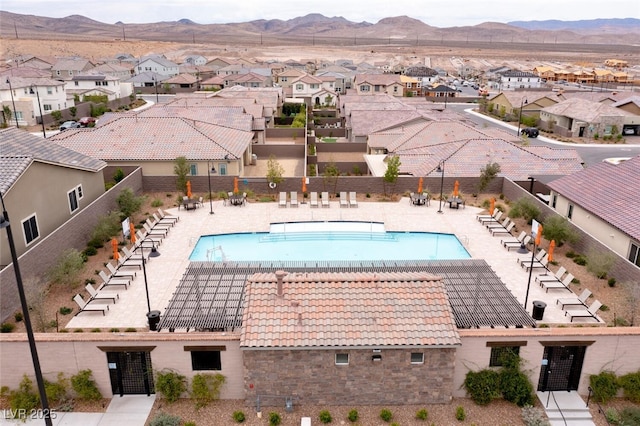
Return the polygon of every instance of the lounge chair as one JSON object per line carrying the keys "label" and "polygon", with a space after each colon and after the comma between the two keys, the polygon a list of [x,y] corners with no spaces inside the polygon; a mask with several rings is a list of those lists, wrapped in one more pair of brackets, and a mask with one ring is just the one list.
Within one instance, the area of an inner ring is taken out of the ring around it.
{"label": "lounge chair", "polygon": [[132,280],[134,279],[136,275],[136,271],[124,270],[116,269],[109,261],[106,265],[107,268],[111,274],[112,277],[122,278],[126,278]]}
{"label": "lounge chair", "polygon": [[286,207],[287,205],[287,196],[286,192],[280,192],[279,195],[279,207]]}
{"label": "lounge chair", "polygon": [[297,192],[295,191],[291,191],[290,196],[290,207],[297,207],[299,206],[297,198]]}
{"label": "lounge chair", "polygon": [[489,230],[492,236],[500,235],[505,234],[511,234],[512,229],[515,227],[515,222],[510,222],[506,227],[498,228],[489,228]]}
{"label": "lounge chair", "polygon": [[84,301],[84,300],[80,294],[76,294],[73,299],[79,307],[79,312],[74,315],[77,315],[83,312],[102,312],[104,317],[106,311],[110,309],[108,305],[103,305],[91,304],[91,305]]}
{"label": "lounge chair", "polygon": [[522,260],[521,265],[527,272],[531,269],[547,269],[548,261],[548,256],[546,253],[543,258],[539,260],[534,260],[532,263],[529,259],[529,261],[523,261]]}
{"label": "lounge chair", "polygon": [[523,240],[521,241],[523,242],[517,242],[507,241],[503,243],[503,246],[509,251],[512,249],[519,249],[523,247],[527,248],[526,247],[532,239],[530,235],[525,235]]}
{"label": "lounge chair", "polygon": [[133,259],[129,258],[123,253],[122,252],[118,260],[118,269],[127,268],[131,268],[142,269],[142,259]]}
{"label": "lounge chair", "polygon": [[136,231],[137,238],[136,242],[134,246],[137,247],[143,245],[146,247],[156,246],[156,247],[160,245],[162,241],[163,237],[159,235],[148,235],[144,234],[140,231]]}
{"label": "lounge chair", "polygon": [[165,230],[167,233],[173,225],[174,224],[164,223],[160,223],[156,221],[155,222],[153,221],[149,218],[146,219],[146,224],[153,230]]}
{"label": "lounge chair", "polygon": [[347,192],[343,192],[345,191],[341,192],[340,193],[340,207],[349,207],[347,196]]}
{"label": "lounge chair", "polygon": [[177,221],[175,218],[160,218],[157,213],[153,213],[153,217],[156,223],[160,225],[165,225],[174,226]]}
{"label": "lounge chair", "polygon": [[175,216],[166,214],[163,210],[159,208],[158,211],[159,217],[160,215],[160,220],[169,221],[174,221],[174,223],[178,221],[179,221],[179,216]]}
{"label": "lounge chair", "polygon": [[310,195],[310,207],[319,207],[318,197],[318,193],[316,192],[311,192]]}
{"label": "lounge chair", "polygon": [[535,279],[535,281],[541,283],[546,281],[550,282],[557,281],[561,280],[565,273],[567,272],[565,267],[561,266],[554,274],[550,274],[550,271],[547,271],[547,273],[537,275]]}
{"label": "lounge chair", "polygon": [[350,193],[349,191],[349,207],[358,207],[357,199],[355,191],[351,191]]}
{"label": "lounge chair", "polygon": [[330,207],[329,196],[328,192],[322,192],[321,195],[321,203],[322,207]]}
{"label": "lounge chair", "polygon": [[145,230],[146,231],[145,236],[152,236],[164,238],[167,235],[168,231],[167,229],[155,228],[151,228],[148,223],[144,223],[143,226]]}
{"label": "lounge chair", "polygon": [[549,293],[548,292],[549,289],[559,289],[563,290],[572,291],[569,286],[575,277],[569,272],[562,280],[552,281],[543,281],[540,283],[541,287],[545,288],[545,292]]}
{"label": "lounge chair", "polygon": [[478,220],[482,225],[486,225],[490,223],[498,223],[502,216],[503,212],[499,210],[498,210],[496,214],[495,213],[493,217],[483,218],[478,218]]}
{"label": "lounge chair", "polygon": [[[121,249],[127,259],[137,260],[141,260],[143,255],[135,251],[135,247],[134,246],[134,251],[129,250],[126,246]],[[148,258],[148,252],[145,257],[146,258]]]}
{"label": "lounge chair", "polygon": [[484,220],[485,219],[494,219],[502,214],[501,210],[497,209],[495,209],[493,214],[491,215],[477,215],[477,220],[480,221]]}
{"label": "lounge chair", "polygon": [[99,275],[103,282],[99,289],[109,286],[125,286],[125,290],[130,284],[130,279],[119,277],[108,277],[104,271],[99,271]]}
{"label": "lounge chair", "polygon": [[547,253],[544,249],[540,249],[533,259],[530,258],[532,257],[519,258],[518,257],[517,262],[521,264],[521,266],[526,263],[531,263],[532,259],[535,263],[535,261],[540,261]]}
{"label": "lounge chair", "polygon": [[195,202],[196,206],[204,207],[203,206],[203,198],[201,195],[196,203]]}
{"label": "lounge chair", "polygon": [[119,295],[116,293],[107,294],[99,293],[89,282],[85,287],[90,296],[90,297],[87,303],[91,303],[92,301],[107,300],[111,300],[115,305],[117,299],[119,299]]}
{"label": "lounge chair", "polygon": [[592,294],[590,290],[585,288],[581,293],[581,294],[576,297],[563,298],[559,298],[556,300],[556,304],[560,304],[562,309],[564,310],[565,306],[578,306],[587,307],[587,300]]}
{"label": "lounge chair", "polygon": [[602,305],[601,301],[595,300],[590,307],[585,309],[567,310],[565,312],[565,316],[570,316],[570,322],[573,322],[573,318],[594,318],[598,323],[599,321],[596,314]]}
{"label": "lounge chair", "polygon": [[503,246],[508,243],[514,243],[521,244],[526,236],[527,236],[527,232],[525,231],[521,231],[521,232],[517,237],[505,238],[500,241],[500,242]]}

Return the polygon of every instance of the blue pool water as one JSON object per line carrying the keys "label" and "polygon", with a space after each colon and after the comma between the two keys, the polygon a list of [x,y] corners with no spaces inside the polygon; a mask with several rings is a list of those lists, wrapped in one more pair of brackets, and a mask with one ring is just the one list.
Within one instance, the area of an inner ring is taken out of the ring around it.
{"label": "blue pool water", "polygon": [[371,224],[340,222],[342,224],[348,223],[347,227],[334,225],[329,228],[309,227],[309,222],[304,226],[294,226],[294,224],[280,224],[272,225],[271,232],[210,235],[200,237],[189,259],[193,261],[348,261],[407,260],[434,260],[469,259],[470,255],[455,235],[449,234],[414,232],[385,232],[382,226],[375,226]]}

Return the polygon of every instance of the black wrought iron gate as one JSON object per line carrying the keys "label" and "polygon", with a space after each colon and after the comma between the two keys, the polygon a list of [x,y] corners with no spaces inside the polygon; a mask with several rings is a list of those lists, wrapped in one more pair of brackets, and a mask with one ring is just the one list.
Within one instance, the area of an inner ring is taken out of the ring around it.
{"label": "black wrought iron gate", "polygon": [[557,391],[562,390],[569,391],[578,389],[579,381],[584,358],[586,350],[586,346],[545,346],[544,353],[537,391]]}
{"label": "black wrought iron gate", "polygon": [[107,352],[107,358],[111,382],[112,392],[121,396],[127,394],[144,394],[148,395],[155,393],[152,368],[150,352],[142,351],[144,352],[125,351],[127,352]]}

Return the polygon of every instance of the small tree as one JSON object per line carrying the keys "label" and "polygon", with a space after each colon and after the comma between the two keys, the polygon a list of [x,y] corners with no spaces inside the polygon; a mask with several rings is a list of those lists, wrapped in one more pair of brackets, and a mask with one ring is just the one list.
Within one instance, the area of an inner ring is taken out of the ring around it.
{"label": "small tree", "polygon": [[77,107],[74,106],[69,108],[69,111],[72,117],[75,118],[77,114]]}
{"label": "small tree", "polygon": [[480,178],[478,185],[478,192],[482,192],[487,188],[489,184],[497,175],[501,170],[500,165],[494,161],[493,163],[489,163],[481,169]]}
{"label": "small tree", "polygon": [[280,163],[276,159],[275,155],[271,154],[269,157],[267,164],[267,173],[266,177],[269,184],[274,183],[272,184],[278,185],[284,181],[283,177],[284,169]]}
{"label": "small tree", "polygon": [[124,188],[120,193],[116,199],[116,200],[123,217],[131,217],[135,212],[139,211],[145,198],[141,196],[136,196],[130,188]]}
{"label": "small tree", "polygon": [[587,270],[598,278],[602,279],[606,278],[607,275],[615,263],[616,259],[614,255],[608,252],[599,251],[595,250],[590,250],[587,254],[587,264],[586,266]]}
{"label": "small tree", "polygon": [[186,193],[186,189],[187,177],[189,173],[190,169],[189,165],[185,156],[179,156],[174,161],[174,174],[177,176],[176,181],[176,187],[181,193]]}
{"label": "small tree", "polygon": [[340,174],[340,172],[335,162],[331,158],[328,164],[326,164],[324,169],[323,176],[323,182],[325,186],[332,185],[333,187],[333,193],[335,193],[337,189],[337,185]]}
{"label": "small tree", "polygon": [[521,197],[513,204],[509,213],[509,216],[513,218],[517,218],[521,217],[526,220],[528,224],[532,223],[532,219],[538,218],[540,215],[540,209],[529,199],[525,197]]}
{"label": "small tree", "polygon": [[401,164],[399,156],[394,155],[387,158],[387,168],[383,177],[385,197],[387,194],[387,184],[395,186],[399,173],[399,169]]}
{"label": "small tree", "polygon": [[8,127],[8,125],[9,121],[13,118],[13,114],[9,106],[8,105],[4,105],[2,109],[3,117],[3,126],[4,128]]}
{"label": "small tree", "polygon": [[57,110],[55,110],[51,112],[51,116],[58,122],[60,122],[62,118],[62,114],[61,111]]}
{"label": "small tree", "polygon": [[123,168],[118,167],[114,173],[113,178],[114,182],[118,183],[118,182],[122,181],[125,177],[125,175],[122,169]]}
{"label": "small tree", "polygon": [[543,235],[548,241],[555,240],[558,246],[562,246],[565,242],[573,243],[577,242],[579,238],[578,234],[571,226],[566,218],[555,215],[545,218],[543,229]]}
{"label": "small tree", "polygon": [[25,279],[25,291],[31,320],[35,331],[40,332],[46,332],[49,325],[45,310],[45,303],[49,290],[49,286],[43,282],[41,278],[37,276],[31,276]]}
{"label": "small tree", "polygon": [[81,273],[84,267],[85,259],[81,253],[75,249],[71,248],[64,251],[56,263],[49,272],[50,279],[55,283],[70,286],[78,282],[80,273]]}

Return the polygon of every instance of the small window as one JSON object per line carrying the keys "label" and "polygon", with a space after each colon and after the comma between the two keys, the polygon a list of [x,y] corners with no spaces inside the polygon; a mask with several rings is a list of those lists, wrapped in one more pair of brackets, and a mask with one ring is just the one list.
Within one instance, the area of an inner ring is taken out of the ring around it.
{"label": "small window", "polygon": [[628,260],[634,264],[640,267],[640,245],[637,243],[631,243],[631,245]]}
{"label": "small window", "polygon": [[60,70],[56,70],[56,75],[59,76],[61,75],[61,71]]}
{"label": "small window", "polygon": [[335,355],[335,364],[338,365],[348,365],[349,363],[349,354],[348,354],[339,353]]}
{"label": "small window", "polygon": [[424,353],[411,353],[411,364],[423,364],[424,362]]}
{"label": "small window", "polygon": [[78,209],[79,207],[77,195],[75,188],[74,190],[68,192],[68,196],[69,202],[70,212],[72,213]]}
{"label": "small window", "polygon": [[220,351],[191,351],[192,368],[194,371],[203,370],[221,370],[221,362]]}
{"label": "small window", "polygon": [[557,194],[554,194],[552,197],[552,208],[556,209],[557,199]]}
{"label": "small window", "polygon": [[79,86],[79,82],[77,81],[74,82],[75,86]]}
{"label": "small window", "polygon": [[218,165],[219,175],[223,176],[226,175],[227,175],[227,164],[225,163],[219,163]]}
{"label": "small window", "polygon": [[83,192],[82,185],[78,185],[78,187],[76,189],[77,195],[79,200],[83,198]]}
{"label": "small window", "polygon": [[47,94],[50,95],[53,93],[52,87],[49,87],[48,85],[47,90]]}
{"label": "small window", "polygon": [[569,204],[568,209],[567,217],[570,221],[572,219],[573,211],[574,206],[571,204]]}
{"label": "small window", "polygon": [[365,92],[369,92],[370,90],[370,86],[368,85],[361,85],[360,87],[360,91]]}
{"label": "small window", "polygon": [[190,167],[190,173],[192,176],[196,176],[197,174],[197,164],[191,164]]}
{"label": "small window", "polygon": [[513,355],[519,355],[520,346],[497,346],[491,348],[491,354],[489,366],[494,367],[498,367],[502,366],[506,356]]}
{"label": "small window", "polygon": [[52,105],[50,104],[43,104],[43,110],[46,111],[52,111]]}
{"label": "small window", "polygon": [[39,233],[37,224],[37,220],[35,214],[22,222],[22,223],[25,240],[26,245],[28,245],[39,237]]}
{"label": "small window", "polygon": [[305,90],[304,89],[304,85],[302,84],[297,84],[296,86],[296,90],[299,91]]}

